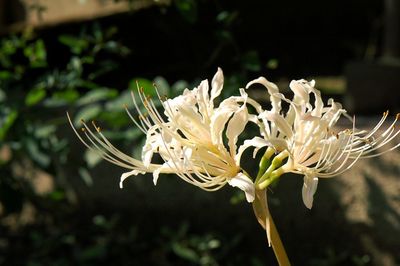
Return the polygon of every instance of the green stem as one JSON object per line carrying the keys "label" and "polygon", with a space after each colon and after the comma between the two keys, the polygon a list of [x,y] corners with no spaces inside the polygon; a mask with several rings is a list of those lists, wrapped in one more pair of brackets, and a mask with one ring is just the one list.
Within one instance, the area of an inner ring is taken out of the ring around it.
{"label": "green stem", "polygon": [[283,174],[285,173],[285,166],[287,165],[282,166],[283,161],[290,155],[286,150],[276,155],[271,161],[271,157],[275,154],[273,148],[268,148],[265,153],[260,162],[257,177],[254,183],[256,190],[256,197],[253,203],[253,208],[256,218],[263,228],[267,231],[267,236],[269,233],[269,240],[272,246],[276,258],[280,266],[290,266],[290,262],[287,255],[272,217],[270,212],[269,212],[267,200],[267,193],[266,188],[276,180]]}
{"label": "green stem", "polygon": [[261,178],[268,168],[270,167],[271,163],[271,158],[274,154],[275,152],[273,148],[268,147],[259,164],[259,170],[256,179],[256,181]]}
{"label": "green stem", "polygon": [[278,232],[275,225],[268,207],[267,198],[267,190],[260,190],[256,189],[255,195],[255,199],[252,204],[254,213],[257,219],[260,224],[266,231],[269,240],[274,252],[276,258],[280,266],[285,266],[290,265],[290,263],[283,245]]}
{"label": "green stem", "polygon": [[266,188],[275,181],[283,174],[285,173],[284,169],[281,167],[276,170],[272,171],[268,177],[269,178],[257,180],[259,181],[255,183],[256,189],[262,190]]}
{"label": "green stem", "polygon": [[[284,159],[288,157],[289,155],[290,154],[286,151],[283,151],[273,158],[273,159],[267,170],[264,172],[262,176],[257,178],[255,182],[255,184],[258,184],[263,182],[271,178],[272,173],[275,172],[274,170],[282,165]],[[271,183],[270,181],[269,184]]]}
{"label": "green stem", "polygon": [[271,213],[269,217],[270,223],[271,244],[274,252],[274,253],[279,265],[282,266],[289,266],[291,265],[281,240],[278,232],[275,225]]}

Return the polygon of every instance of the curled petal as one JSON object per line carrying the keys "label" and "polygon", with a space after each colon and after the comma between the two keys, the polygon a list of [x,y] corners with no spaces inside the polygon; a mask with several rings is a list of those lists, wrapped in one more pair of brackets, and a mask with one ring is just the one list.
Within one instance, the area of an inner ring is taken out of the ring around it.
{"label": "curled petal", "polygon": [[221,68],[218,68],[217,72],[214,76],[211,83],[211,88],[212,86],[211,93],[211,102],[220,95],[221,92],[223,87],[224,79],[223,72]]}
{"label": "curled petal", "polygon": [[214,110],[213,116],[211,118],[210,127],[211,139],[213,144],[221,144],[223,143],[222,136],[221,132],[223,131],[225,127],[227,122],[234,112],[239,108],[236,102],[228,100],[223,101],[219,107],[219,108]]}
{"label": "curled petal", "polygon": [[293,132],[290,125],[286,120],[285,118],[278,114],[273,112],[267,111],[264,112],[264,113],[259,116],[263,116],[266,118],[270,121],[274,123],[275,123],[279,130],[289,138],[291,138],[293,134]]}
{"label": "curled petal", "polygon": [[236,153],[236,143],[238,139],[238,137],[243,131],[248,121],[248,114],[247,110],[244,105],[238,110],[236,111],[231,119],[228,124],[226,134],[228,139],[230,152],[232,156],[233,157]]}
{"label": "curled petal", "polygon": [[123,187],[123,181],[127,178],[133,175],[135,176],[139,174],[143,174],[147,173],[144,171],[138,170],[134,169],[136,170],[133,170],[129,172],[123,173],[120,178],[120,182],[119,185],[122,190]]}
{"label": "curled petal", "polygon": [[253,157],[254,159],[256,155],[259,150],[260,149],[268,145],[268,141],[265,140],[265,139],[258,137],[254,137],[254,138],[249,140],[245,140],[243,144],[239,147],[238,152],[235,157],[235,160],[237,164],[240,164],[240,160],[243,153],[246,149],[250,147],[254,147]]}
{"label": "curled petal", "polygon": [[[207,80],[203,80],[200,84],[194,91],[196,91],[196,99],[199,109],[199,111],[203,118],[204,118],[206,122],[209,118],[210,113],[213,108],[212,103],[210,103],[209,96],[209,87],[208,82]],[[193,108],[190,106],[186,106],[191,109]]]}
{"label": "curled petal", "polygon": [[258,83],[266,87],[270,95],[270,99],[272,107],[272,111],[279,113],[281,109],[281,100],[283,97],[283,95],[279,93],[279,89],[278,89],[277,85],[269,81],[266,78],[262,77],[258,77],[260,78],[254,80],[250,82],[246,85],[246,89],[250,87],[252,85]]}
{"label": "curled petal", "polygon": [[264,85],[267,89],[270,94],[271,95],[279,92],[277,85],[269,81],[265,78],[264,77],[260,77],[250,82],[246,85],[246,89],[250,87],[252,85],[258,83]]}
{"label": "curled petal", "polygon": [[306,86],[307,82],[306,84],[304,80],[292,80],[289,85],[290,89],[292,90],[295,95],[296,98],[298,98],[293,101],[297,103],[297,100],[299,100],[299,103],[306,104],[304,103],[309,103],[309,93],[308,86]]}
{"label": "curled petal", "polygon": [[251,179],[244,174],[242,173],[238,173],[235,177],[229,180],[228,183],[233,187],[237,187],[245,192],[246,200],[249,202],[253,202],[255,198],[255,188],[253,183]]}
{"label": "curled petal", "polygon": [[319,178],[306,175],[304,178],[304,181],[302,191],[302,195],[303,201],[305,205],[308,209],[311,209],[313,204],[313,197],[317,189],[318,181],[318,179]]}

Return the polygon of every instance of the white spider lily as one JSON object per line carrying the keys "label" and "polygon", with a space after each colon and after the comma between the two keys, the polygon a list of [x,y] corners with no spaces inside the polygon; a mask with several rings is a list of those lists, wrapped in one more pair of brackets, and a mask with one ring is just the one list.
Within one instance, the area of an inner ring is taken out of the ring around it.
{"label": "white spider lily", "polygon": [[[142,151],[142,156],[141,160],[130,157],[113,146],[105,137],[97,126],[93,122],[94,131],[83,120],[83,137],[74,129],[80,140],[89,148],[98,152],[105,160],[130,170],[121,176],[120,187],[127,177],[138,174],[153,173],[153,183],[156,184],[160,173],[174,173],[187,182],[207,191],[217,190],[227,183],[244,191],[248,202],[252,202],[254,198],[254,183],[240,167],[240,161],[241,153],[237,153],[237,142],[239,134],[241,134],[252,115],[248,114],[246,106],[247,94],[241,89],[241,96],[231,97],[223,101],[216,108],[214,101],[220,94],[223,87],[223,72],[219,68],[211,83],[211,93],[209,93],[209,85],[207,80],[202,81],[198,87],[191,90],[186,89],[183,94],[172,99],[162,99],[157,90],[157,94],[164,110],[164,115],[160,114],[151,98],[138,88],[139,97],[146,110],[146,115],[141,110],[132,92],[132,98],[136,109],[139,114],[139,120],[134,119],[133,115],[126,109],[127,113],[133,121],[146,135],[146,141]],[[161,164],[155,163],[153,158],[156,153],[165,162]],[[223,144],[226,137],[228,144],[228,148]]]}
{"label": "white spider lily", "polygon": [[[384,146],[394,139],[400,132],[395,126],[399,116],[398,114],[394,121],[382,134],[378,133],[389,113],[385,112],[380,122],[370,132],[362,131],[356,131],[353,118],[353,128],[340,131],[335,134],[334,127],[339,118],[347,113],[340,104],[330,99],[327,106],[324,105],[318,90],[314,88],[315,82],[302,80],[292,81],[290,87],[294,94],[293,100],[289,100],[279,93],[277,86],[263,78],[259,78],[249,83],[246,88],[255,83],[260,83],[266,87],[270,96],[272,107],[270,111],[264,111],[259,114],[261,135],[265,138],[254,138],[249,145],[253,145],[258,149],[267,145],[266,159],[270,159],[273,155],[273,151],[280,154],[275,157],[263,176],[256,181],[256,187],[261,189],[266,187],[284,173],[292,172],[304,175],[304,182],[302,192],[303,201],[307,208],[311,209],[319,178],[327,178],[339,175],[353,166],[359,158],[373,157],[397,148],[400,143],[380,153],[372,154],[372,152]],[[281,102],[289,103],[289,110],[285,113],[281,108]],[[314,97],[315,102],[311,103],[311,93]]]}

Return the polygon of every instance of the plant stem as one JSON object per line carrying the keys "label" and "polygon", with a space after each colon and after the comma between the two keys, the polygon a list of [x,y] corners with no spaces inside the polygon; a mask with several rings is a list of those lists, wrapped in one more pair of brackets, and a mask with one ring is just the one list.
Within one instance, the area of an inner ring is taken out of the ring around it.
{"label": "plant stem", "polygon": [[268,207],[267,194],[265,189],[261,190],[256,189],[256,195],[255,199],[252,204],[254,213],[258,221],[262,227],[266,230],[267,236],[269,243],[272,247],[276,258],[280,266],[289,266],[290,263],[277,230]]}
{"label": "plant stem", "polygon": [[270,213],[269,217],[270,221],[271,243],[275,256],[279,264],[279,266],[289,266],[291,265],[283,245],[278,232],[275,225],[272,217]]}

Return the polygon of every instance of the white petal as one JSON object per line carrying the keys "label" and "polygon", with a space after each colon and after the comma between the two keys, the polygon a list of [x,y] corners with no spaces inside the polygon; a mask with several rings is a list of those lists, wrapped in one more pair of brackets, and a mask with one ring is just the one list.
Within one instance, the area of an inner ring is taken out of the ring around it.
{"label": "white petal", "polygon": [[317,189],[318,181],[318,179],[319,178],[306,175],[305,177],[304,175],[304,181],[302,191],[302,195],[303,201],[305,205],[308,209],[311,209],[313,204],[313,197]]}
{"label": "white petal", "polygon": [[250,82],[246,85],[246,89],[247,89],[252,85],[256,83],[258,83],[264,85],[268,90],[271,95],[279,92],[277,85],[269,81],[265,78],[264,77],[260,77]]}
{"label": "white petal", "polygon": [[157,180],[158,182],[159,175],[161,171],[161,168],[156,169],[153,173],[153,183],[156,187],[157,184]]}
{"label": "white petal", "polygon": [[278,114],[273,112],[272,112],[267,111],[259,115],[265,117],[270,121],[274,123],[275,123],[279,130],[289,138],[292,137],[293,133],[293,132],[290,125],[285,119],[285,118]]}
{"label": "white petal", "polygon": [[308,92],[306,87],[303,82],[303,80],[292,80],[289,85],[290,88],[298,99],[293,99],[295,100],[293,101],[297,103],[299,102],[296,100],[300,100],[300,103],[308,103],[309,101],[309,92]]}
{"label": "white petal", "polygon": [[247,148],[251,147],[255,147],[253,154],[253,157],[254,159],[259,149],[268,145],[269,142],[259,137],[254,137],[254,138],[249,140],[245,140],[243,144],[239,147],[238,152],[235,157],[235,160],[238,165],[240,164],[240,160],[243,153]]}
{"label": "white petal", "polygon": [[145,171],[137,170],[136,169],[129,172],[123,173],[120,178],[120,182],[119,185],[122,190],[123,187],[123,181],[130,176],[134,175],[135,176],[139,174],[143,174],[147,173]]}
{"label": "white petal", "polygon": [[173,158],[171,158],[171,159],[163,163],[163,164],[153,171],[153,184],[156,185],[157,185],[157,183],[159,176],[160,173],[176,173],[180,172],[180,169],[182,169],[182,162],[175,161],[174,163]]}
{"label": "white petal", "polygon": [[[199,107],[199,111],[203,118],[203,119],[207,120],[208,119],[213,108],[213,105],[211,101],[210,103],[208,91],[209,93],[209,87],[208,82],[207,80],[203,80],[197,88],[196,99],[197,103]],[[193,106],[186,106],[197,113],[195,109],[195,105],[191,105]]]}
{"label": "white petal", "polygon": [[217,97],[219,96],[221,92],[223,87],[224,79],[223,72],[221,68],[218,68],[218,69],[212,80],[211,85],[212,86],[211,93],[211,102]]}
{"label": "white petal", "polygon": [[277,85],[269,81],[263,77],[259,77],[259,78],[254,80],[250,82],[246,85],[246,89],[247,89],[252,85],[256,83],[262,84],[263,85],[267,88],[268,92],[270,95],[270,99],[272,107],[272,111],[279,112],[280,112],[281,108],[281,100],[283,97],[283,95],[279,93],[279,89],[278,89]]}
{"label": "white petal", "polygon": [[232,100],[231,102],[229,98],[228,99],[223,101],[217,109],[215,109],[211,118],[210,129],[211,127],[211,135],[212,143],[215,144],[221,144],[223,143],[222,138],[222,133],[225,127],[227,122],[234,112],[238,109],[238,105],[233,101]]}
{"label": "white petal", "polygon": [[245,192],[246,200],[249,202],[253,202],[255,198],[255,188],[253,183],[252,180],[242,173],[238,173],[238,175],[228,181],[229,184],[233,187],[237,187]]}
{"label": "white petal", "polygon": [[142,160],[145,167],[149,167],[150,164],[152,159],[153,153],[153,148],[151,144],[149,143],[147,143],[143,146],[142,151]]}
{"label": "white petal", "polygon": [[227,127],[226,134],[227,137],[231,156],[233,157],[236,153],[236,143],[238,139],[238,137],[243,131],[248,121],[248,116],[247,107],[246,109],[244,104],[239,110],[235,112],[235,113],[229,122]]}

